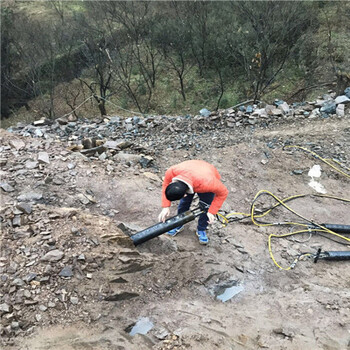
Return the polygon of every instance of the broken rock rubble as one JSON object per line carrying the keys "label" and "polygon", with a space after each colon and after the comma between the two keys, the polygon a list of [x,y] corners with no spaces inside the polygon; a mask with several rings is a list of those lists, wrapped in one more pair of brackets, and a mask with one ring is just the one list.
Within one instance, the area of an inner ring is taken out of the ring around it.
{"label": "broken rock rubble", "polygon": [[[66,150],[63,144],[50,142],[44,139],[13,140],[13,135],[0,130],[2,156],[6,159],[0,171],[6,181],[1,183],[1,207],[0,214],[1,232],[0,277],[1,288],[0,297],[0,332],[2,339],[10,339],[14,336],[30,334],[37,325],[44,326],[64,319],[66,323],[81,320],[88,321],[96,317],[94,308],[89,304],[103,299],[107,292],[101,290],[94,277],[98,276],[106,259],[110,259],[119,252],[106,245],[101,245],[93,230],[89,230],[92,222],[99,222],[98,227],[118,237],[125,238],[124,234],[116,228],[110,230],[111,224],[108,218],[96,219],[93,215],[84,213],[83,209],[94,202],[93,194],[85,189],[84,196],[87,200],[83,205],[79,200],[80,190],[76,182],[76,174],[70,173],[77,167],[85,163],[85,156],[80,156],[77,160],[75,154]],[[34,158],[35,166],[26,166],[28,158]],[[72,222],[79,227],[73,228]]]}
{"label": "broken rock rubble", "polygon": [[[344,91],[344,95],[336,96],[334,92],[330,92],[313,101],[307,102],[300,102],[289,104],[282,100],[275,100],[273,104],[261,103],[211,112],[204,108],[195,116],[136,116],[124,119],[117,116],[107,116],[90,120],[86,119],[69,118],[63,123],[61,118],[51,121],[41,120],[29,125],[19,124],[7,130],[19,135],[43,138],[56,142],[57,138],[62,142],[69,142],[72,148],[81,152],[88,157],[95,156],[101,160],[112,159],[120,150],[143,151],[146,155],[151,156],[159,150],[193,149],[200,152],[203,148],[202,139],[209,136],[213,140],[212,147],[220,148],[232,141],[221,133],[226,129],[232,129],[259,127],[267,127],[272,124],[291,123],[305,119],[337,117],[341,118],[350,115],[350,100],[346,93],[349,88]],[[42,164],[49,164],[50,158],[42,154],[37,161]],[[17,140],[13,146],[20,151],[26,145]],[[139,140],[142,145],[136,144],[133,140]]]}

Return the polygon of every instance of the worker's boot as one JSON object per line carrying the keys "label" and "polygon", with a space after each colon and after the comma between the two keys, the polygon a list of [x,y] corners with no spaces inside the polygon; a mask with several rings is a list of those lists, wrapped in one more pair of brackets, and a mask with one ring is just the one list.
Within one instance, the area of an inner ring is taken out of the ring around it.
{"label": "worker's boot", "polygon": [[173,229],[167,232],[167,234],[174,237],[175,236],[184,229],[184,226],[180,226],[178,227]]}
{"label": "worker's boot", "polygon": [[208,244],[209,240],[207,236],[206,231],[202,230],[198,230],[196,233],[199,239],[199,243],[204,245]]}

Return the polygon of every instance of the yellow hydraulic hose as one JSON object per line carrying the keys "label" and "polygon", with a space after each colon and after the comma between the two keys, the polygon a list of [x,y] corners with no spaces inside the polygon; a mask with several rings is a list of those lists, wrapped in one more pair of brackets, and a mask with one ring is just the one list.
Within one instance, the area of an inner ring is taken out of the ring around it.
{"label": "yellow hydraulic hose", "polygon": [[[302,150],[313,155],[314,156],[331,167],[338,172],[342,174],[348,178],[350,178],[350,175],[344,172],[340,169],[336,167],[328,161],[330,160],[340,165],[341,165],[339,162],[333,159],[329,159],[323,158],[316,153],[306,148],[299,146],[293,145],[289,145],[291,146],[284,146],[283,149],[290,148],[297,148]],[[343,167],[347,170],[350,171],[350,169],[346,167]]]}
{"label": "yellow hydraulic hose", "polygon": [[[233,216],[242,216],[244,219],[250,217],[252,222],[256,225],[259,226],[294,225],[305,227],[309,226],[308,224],[295,222],[271,223],[260,223],[256,221],[257,218],[261,218],[269,214],[272,210],[281,205],[295,215],[319,228],[316,229],[305,229],[285,234],[278,235],[276,234],[270,234],[268,238],[268,247],[271,258],[276,266],[283,270],[289,270],[293,268],[301,256],[313,255],[309,253],[301,254],[290,266],[286,268],[279,265],[275,259],[272,250],[272,246],[271,242],[273,238],[282,238],[306,232],[324,232],[333,235],[350,243],[350,238],[341,235],[323,226],[308,219],[286,205],[286,202],[299,198],[308,196],[326,198],[343,201],[349,203],[349,199],[337,197],[338,196],[319,194],[309,194],[295,195],[284,199],[280,199],[269,191],[265,190],[260,190],[254,197],[249,214],[237,212],[232,212],[226,215],[221,214],[217,214],[222,224],[225,226],[230,222],[229,218]],[[270,208],[265,210],[262,214],[255,215],[255,203],[260,196],[265,194],[271,196],[278,202]],[[314,152],[300,146],[291,145],[293,146],[284,146],[283,149],[290,148],[297,148],[311,154],[331,167],[335,170],[350,179],[350,175],[346,173],[329,162],[331,161],[340,165],[348,171],[350,171],[350,169],[344,166],[336,160],[323,158]]]}

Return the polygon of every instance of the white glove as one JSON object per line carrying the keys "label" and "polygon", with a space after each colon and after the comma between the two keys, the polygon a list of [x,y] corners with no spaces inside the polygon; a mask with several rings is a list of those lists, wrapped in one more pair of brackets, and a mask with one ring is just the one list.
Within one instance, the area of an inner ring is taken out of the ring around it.
{"label": "white glove", "polygon": [[170,208],[168,206],[167,208],[163,208],[158,218],[160,222],[165,222],[166,217],[169,216],[170,212]]}
{"label": "white glove", "polygon": [[208,212],[207,215],[209,220],[208,222],[209,224],[213,224],[215,222],[216,218],[216,217],[215,215]]}

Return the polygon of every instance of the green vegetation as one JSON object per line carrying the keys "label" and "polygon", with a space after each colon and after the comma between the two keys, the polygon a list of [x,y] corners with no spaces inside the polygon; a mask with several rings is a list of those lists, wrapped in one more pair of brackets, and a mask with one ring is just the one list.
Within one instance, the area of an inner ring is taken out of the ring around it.
{"label": "green vegetation", "polygon": [[3,2],[1,9],[1,77],[2,81],[1,102],[1,117],[4,126],[23,120],[58,117],[73,112],[79,116],[92,117],[99,115],[131,115],[126,110],[149,114],[197,114],[201,108],[227,108],[245,100],[261,100],[269,102],[277,97],[294,100],[306,98],[313,91],[310,87],[336,80],[339,91],[350,84],[350,38],[350,2],[288,1],[233,1],[229,2],[191,1],[178,2],[104,1],[75,1],[15,2],[8,0]]}

